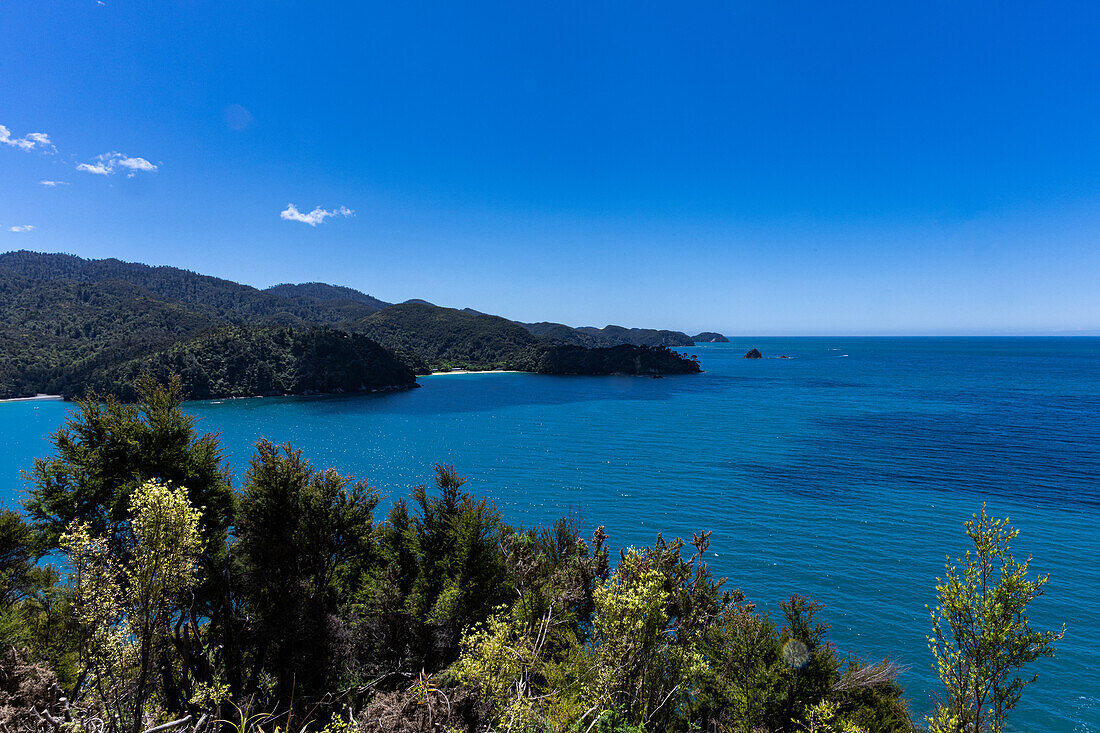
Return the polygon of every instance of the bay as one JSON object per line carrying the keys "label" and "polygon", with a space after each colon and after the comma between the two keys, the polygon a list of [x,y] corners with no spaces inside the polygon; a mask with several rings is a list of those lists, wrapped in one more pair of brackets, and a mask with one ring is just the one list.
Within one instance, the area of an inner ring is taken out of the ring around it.
{"label": "bay", "polygon": [[[430,480],[432,462],[452,462],[474,492],[492,497],[513,524],[545,524],[566,513],[577,514],[588,529],[605,524],[613,547],[651,544],[657,532],[687,538],[701,529],[712,530],[710,566],[770,613],[793,592],[823,601],[832,639],[842,651],[868,661],[889,657],[911,667],[903,679],[915,713],[926,713],[937,682],[925,639],[937,575],[942,575],[945,558],[966,551],[963,523],[986,502],[991,515],[1008,516],[1021,533],[1014,546],[1018,556],[1034,555],[1033,571],[1051,574],[1047,595],[1034,603],[1031,621],[1040,628],[1068,627],[1056,657],[1035,663],[1041,679],[1025,692],[1011,729],[1046,732],[1100,730],[1100,610],[1100,571],[1094,558],[1100,537],[1100,338],[740,338],[685,350],[698,355],[705,374],[660,379],[553,377],[524,374],[443,375],[421,378],[422,388],[400,394],[253,399],[187,403],[203,430],[218,432],[239,484],[256,439],[291,442],[319,467],[331,467],[366,480],[391,497],[405,496],[412,485]],[[63,423],[72,405],[58,402],[0,403],[0,501],[14,507],[25,487],[19,473],[51,450],[46,436]],[[742,359],[753,346],[770,358]]]}

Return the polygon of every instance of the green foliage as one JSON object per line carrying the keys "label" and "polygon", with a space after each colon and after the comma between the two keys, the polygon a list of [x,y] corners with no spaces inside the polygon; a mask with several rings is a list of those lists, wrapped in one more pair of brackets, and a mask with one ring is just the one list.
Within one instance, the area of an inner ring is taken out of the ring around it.
{"label": "green foliage", "polygon": [[122,561],[104,538],[92,535],[87,524],[74,523],[60,541],[72,567],[73,611],[82,639],[82,660],[89,673],[86,682],[109,712],[117,727],[138,731],[149,715],[155,719],[165,699],[153,700],[160,683],[157,672],[171,666],[171,630],[184,618],[183,610],[196,583],[202,543],[199,531],[200,513],[189,504],[186,489],[147,481],[131,494],[132,546]]}
{"label": "green foliage", "polygon": [[209,560],[214,561],[223,550],[227,530],[234,520],[234,502],[217,438],[211,434],[197,435],[194,418],[182,412],[182,391],[177,380],[164,386],[146,379],[138,382],[140,405],[126,405],[110,398],[104,404],[92,396],[79,402],[77,412],[50,438],[57,452],[52,458],[36,459],[30,477],[34,485],[25,504],[31,522],[40,536],[42,550],[57,549],[59,536],[74,522],[86,523],[93,536],[108,538],[111,548],[118,553],[128,540],[130,496],[137,487],[152,479],[188,488],[191,505],[202,508],[202,533]]}
{"label": "green foliage", "polygon": [[[895,665],[843,660],[829,641],[820,605],[797,595],[781,605],[781,619],[761,614],[707,568],[709,534],[625,551],[612,571],[602,527],[586,543],[575,522],[563,520],[545,528],[510,528],[490,501],[473,496],[451,465],[435,465],[434,486],[418,486],[376,525],[377,493],[364,484],[312,466],[299,451],[260,440],[238,500],[231,496],[216,437],[198,435],[180,408],[180,387],[146,383],[138,406],[86,401],[54,440],[58,455],[36,462],[28,519],[0,511],[0,636],[28,648],[28,664],[48,664],[73,700],[104,715],[113,731],[203,712],[222,719],[236,704],[252,729],[319,729],[331,720],[368,729],[412,730],[446,726],[569,733],[685,731],[882,733],[912,729]],[[1047,653],[1061,634],[1032,632],[1023,610],[1046,586],[1006,552],[1015,532],[983,514],[967,527],[975,549],[940,583],[932,646],[950,682],[933,730],[996,731],[1026,683],[1014,675],[1019,665]],[[64,546],[74,575],[68,587],[34,562],[45,549]],[[975,691],[984,694],[979,711],[971,705]]]}
{"label": "green foliage", "polygon": [[245,656],[252,676],[242,683],[248,691],[260,691],[259,677],[266,671],[277,681],[272,692],[277,700],[290,701],[292,688],[305,695],[324,692],[346,681],[350,654],[346,631],[337,613],[349,601],[376,553],[373,541],[373,513],[380,497],[364,484],[341,477],[334,471],[317,471],[288,445],[281,448],[263,439],[257,445],[244,486],[235,552],[240,567],[243,610],[250,620],[247,626],[249,653]]}
{"label": "green foliage", "polygon": [[991,519],[983,505],[981,513],[966,523],[966,533],[974,547],[953,564],[948,557],[945,579],[937,579],[938,606],[931,610],[932,632],[929,642],[945,692],[928,724],[931,730],[955,733],[999,733],[1005,729],[1006,714],[1016,706],[1026,685],[1038,678],[1019,677],[1020,668],[1036,659],[1054,654],[1054,643],[1064,636],[1065,626],[1059,632],[1033,630],[1026,612],[1031,602],[1042,595],[1050,576],[1028,577],[1031,557],[1019,564],[1010,553],[1010,544],[1018,535],[1018,531],[1009,527],[1006,519]]}
{"label": "green foliage", "polygon": [[0,610],[8,608],[13,604],[27,596],[35,585],[34,531],[17,512],[0,508]]}
{"label": "green foliage", "polygon": [[425,485],[414,486],[413,497],[418,512],[413,516],[410,528],[415,537],[419,568],[406,605],[433,640],[424,650],[426,663],[432,666],[450,663],[457,654],[460,635],[465,628],[488,617],[493,609],[508,598],[501,541],[504,531],[499,511],[484,499],[478,500],[461,489],[467,479],[458,476],[451,465],[436,464],[434,468],[437,493],[430,493]]}
{"label": "green foliage", "polygon": [[592,729],[597,733],[647,733],[647,728],[640,724],[633,724],[629,722],[629,718],[620,710],[605,710],[600,713],[596,719]]}
{"label": "green foliage", "polygon": [[842,719],[840,715],[840,705],[834,702],[826,701],[821,701],[810,706],[806,713],[805,719],[797,724],[798,733],[866,733],[863,728],[851,721]]}
{"label": "green foliage", "polygon": [[475,624],[462,639],[462,652],[453,670],[459,680],[478,689],[492,706],[496,720],[504,730],[564,730],[583,717],[583,685],[587,676],[580,671],[584,658],[583,644],[590,629],[595,594],[607,578],[608,566],[602,526],[594,533],[592,549],[580,538],[575,524],[561,519],[551,529],[513,533],[503,539],[508,574],[517,600],[510,607],[501,605],[485,624]]}
{"label": "green foliage", "polygon": [[0,510],[0,648],[36,649],[39,660],[46,662],[64,682],[71,682],[75,673],[75,649],[66,621],[66,600],[64,588],[58,585],[58,574],[51,566],[37,564],[37,544],[33,528],[15,511]]}
{"label": "green foliage", "polygon": [[[893,665],[842,665],[826,637],[827,626],[817,619],[820,606],[797,596],[782,605],[785,623],[780,629],[745,603],[740,592],[724,592],[703,561],[710,542],[706,532],[695,536],[689,556],[680,540],[668,543],[659,537],[653,547],[627,550],[607,581],[602,533],[597,533],[592,555],[582,543],[549,541],[549,533],[518,533],[505,541],[509,570],[518,598],[464,636],[460,658],[451,670],[459,680],[478,689],[493,707],[493,718],[502,730],[586,731],[591,729],[673,731],[712,729],[749,732],[758,730],[897,731],[911,728]],[[586,567],[583,583],[569,580],[568,568]],[[547,552],[546,548],[573,545],[579,549],[572,554]]]}
{"label": "green foliage", "polygon": [[[102,543],[111,557],[124,564],[131,560],[134,545],[131,502],[134,491],[149,481],[157,481],[173,488],[186,487],[189,504],[202,514],[198,524],[202,545],[199,576],[186,621],[173,627],[173,645],[183,650],[175,667],[165,674],[167,703],[174,710],[183,710],[193,682],[213,682],[218,644],[211,639],[211,628],[226,632],[231,608],[227,586],[227,531],[235,516],[235,502],[217,438],[211,434],[197,434],[194,418],[183,413],[179,383],[163,386],[144,380],[140,385],[142,400],[139,405],[125,405],[109,398],[105,404],[91,398],[81,401],[66,425],[52,437],[56,450],[54,457],[36,460],[30,477],[35,482],[25,505],[41,551],[59,548],[60,536],[75,523],[85,527],[90,538]],[[64,594],[46,590],[36,596],[33,610],[36,632],[51,640],[44,648],[60,665],[54,668],[67,684],[71,679],[62,660],[72,655],[57,617],[66,605]]]}

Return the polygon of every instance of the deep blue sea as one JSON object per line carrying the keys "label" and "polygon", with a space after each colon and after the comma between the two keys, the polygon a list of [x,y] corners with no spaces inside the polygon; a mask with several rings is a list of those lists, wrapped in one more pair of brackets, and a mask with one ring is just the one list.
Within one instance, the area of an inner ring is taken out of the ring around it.
{"label": "deep blue sea", "polygon": [[[1100,338],[738,338],[731,343],[695,346],[705,374],[661,379],[554,377],[519,374],[445,375],[422,378],[420,390],[380,396],[251,399],[187,404],[204,430],[219,432],[233,468],[242,476],[255,441],[262,437],[299,446],[314,463],[363,478],[393,497],[430,478],[433,461],[453,462],[473,491],[493,497],[513,524],[543,524],[567,513],[579,513],[586,527],[605,524],[614,547],[649,544],[658,532],[687,537],[699,529],[713,530],[711,566],[766,610],[795,592],[823,601],[832,639],[842,651],[871,662],[888,656],[911,667],[903,679],[915,713],[926,713],[936,680],[926,641],[935,582],[947,556],[966,551],[963,523],[986,502],[992,515],[1008,516],[1019,531],[1016,556],[1034,555],[1033,571],[1051,574],[1046,596],[1033,603],[1031,622],[1040,629],[1068,625],[1056,656],[1033,665],[1041,679],[1026,690],[1012,721],[1012,730],[1042,732],[1100,730]],[[50,451],[46,436],[62,424],[71,405],[58,402],[0,403],[0,499],[14,505],[24,487],[19,472]],[[753,346],[771,358],[755,361],[741,358]]]}

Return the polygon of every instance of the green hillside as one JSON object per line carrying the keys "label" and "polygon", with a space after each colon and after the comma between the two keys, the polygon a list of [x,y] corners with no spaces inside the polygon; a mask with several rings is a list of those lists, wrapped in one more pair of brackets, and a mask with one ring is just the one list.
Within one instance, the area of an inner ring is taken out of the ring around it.
{"label": "green hillside", "polygon": [[299,330],[287,327],[247,327],[227,326],[152,354],[98,370],[69,392],[74,395],[86,391],[115,394],[128,402],[138,396],[137,381],[146,372],[162,383],[174,376],[180,377],[185,394],[195,399],[265,395],[367,392],[415,386],[415,375],[390,352],[364,336],[321,327]]}
{"label": "green hillside", "polygon": [[519,324],[500,317],[473,313],[421,303],[408,302],[389,307],[351,325],[352,330],[366,335],[391,350],[411,353],[433,369],[465,368],[482,369],[512,369],[515,358],[526,348],[541,342]]}
{"label": "green hillside", "polygon": [[176,301],[159,299],[143,288],[117,281],[88,284],[64,281],[35,281],[0,270],[0,398],[31,396],[37,393],[68,394],[71,385],[78,383],[98,368],[160,349],[198,334],[217,325],[216,319],[195,311]]}
{"label": "green hillside", "polygon": [[179,301],[208,316],[233,324],[292,325],[331,325],[357,319],[376,311],[378,307],[350,300],[333,300],[299,295],[291,299],[234,282],[172,267],[123,262],[116,259],[90,260],[64,254],[47,254],[19,251],[0,254],[0,269],[34,280],[94,283],[116,280],[138,286],[163,299]]}

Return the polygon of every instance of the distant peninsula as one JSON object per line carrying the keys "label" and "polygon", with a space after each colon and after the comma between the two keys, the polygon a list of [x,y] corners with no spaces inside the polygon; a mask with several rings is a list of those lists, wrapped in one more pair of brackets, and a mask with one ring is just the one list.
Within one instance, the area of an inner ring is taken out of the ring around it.
{"label": "distant peninsula", "polygon": [[693,345],[692,339],[680,332],[610,326],[573,328],[557,323],[524,324],[469,309],[444,308],[419,299],[393,305],[351,288],[322,283],[280,284],[265,290],[176,268],[125,262],[116,259],[92,260],[69,255],[22,251],[0,254],[0,399],[56,393],[70,399],[93,392],[132,400],[137,379],[146,372],[161,380],[178,375],[188,396],[197,399],[262,395],[367,392],[414,387],[416,375],[454,369],[527,371],[541,374],[656,375],[699,373],[698,363],[668,347]]}
{"label": "distant peninsula", "polygon": [[729,339],[720,333],[712,332],[703,332],[691,337],[693,343],[728,343]]}

